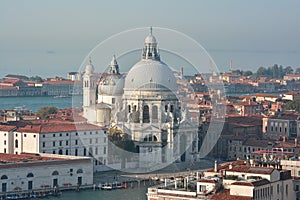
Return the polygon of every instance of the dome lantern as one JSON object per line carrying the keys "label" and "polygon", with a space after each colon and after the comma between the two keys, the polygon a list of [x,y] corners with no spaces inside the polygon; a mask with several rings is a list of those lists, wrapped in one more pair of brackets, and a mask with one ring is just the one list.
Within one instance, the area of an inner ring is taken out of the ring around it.
{"label": "dome lantern", "polygon": [[110,74],[119,74],[117,75],[121,74],[119,72],[119,67],[115,56],[114,54],[111,62],[110,65]]}
{"label": "dome lantern", "polygon": [[148,59],[160,61],[160,57],[157,46],[157,42],[156,38],[152,35],[152,27],[150,27],[150,32],[148,36],[146,37],[143,50],[142,53],[142,59],[144,59],[148,60]]}

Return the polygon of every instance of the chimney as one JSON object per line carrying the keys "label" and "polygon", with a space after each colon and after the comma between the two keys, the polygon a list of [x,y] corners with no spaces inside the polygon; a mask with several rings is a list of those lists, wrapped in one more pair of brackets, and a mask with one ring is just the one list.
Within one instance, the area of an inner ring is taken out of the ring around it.
{"label": "chimney", "polygon": [[295,139],[295,147],[297,147],[298,143],[298,139],[296,137]]}
{"label": "chimney", "polygon": [[286,136],[283,136],[283,142],[286,142]]}
{"label": "chimney", "polygon": [[216,173],[218,170],[218,162],[219,161],[215,160],[214,165],[214,172]]}
{"label": "chimney", "polygon": [[250,159],[250,164],[253,168],[254,164],[254,160],[252,159]]}

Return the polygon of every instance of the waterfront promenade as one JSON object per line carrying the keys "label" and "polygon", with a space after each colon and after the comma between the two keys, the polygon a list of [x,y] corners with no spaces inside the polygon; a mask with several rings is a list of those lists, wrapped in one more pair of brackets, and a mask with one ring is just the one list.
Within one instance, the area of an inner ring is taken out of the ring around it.
{"label": "waterfront promenade", "polygon": [[94,174],[94,184],[98,185],[100,183],[110,183],[115,181],[122,182],[134,182],[144,180],[149,180],[149,176],[151,178],[157,177],[158,178],[165,178],[177,176],[182,176],[187,175],[192,172],[195,171],[201,171],[210,168],[212,168],[214,164],[214,160],[201,160],[200,162],[188,163],[174,163],[165,168],[150,173],[140,174],[130,174],[125,172],[114,170],[109,171],[105,172],[98,172]]}

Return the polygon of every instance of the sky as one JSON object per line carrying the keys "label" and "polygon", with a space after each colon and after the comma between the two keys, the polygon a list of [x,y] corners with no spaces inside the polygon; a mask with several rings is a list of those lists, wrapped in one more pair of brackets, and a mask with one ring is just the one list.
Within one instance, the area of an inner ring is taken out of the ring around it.
{"label": "sky", "polygon": [[275,0],[254,0],[250,1],[230,0],[219,1],[215,0],[187,0],[183,1],[169,0],[133,0],[129,1],[119,0],[104,1],[94,0],[79,1],[73,0],[49,0],[45,1],[35,0],[0,0],[0,78],[8,74],[21,74],[29,76],[39,75],[43,77],[61,76],[65,77],[68,71],[77,71],[85,58],[94,47],[112,35],[130,29],[149,26],[169,28],[184,33],[197,41],[207,50],[221,71],[228,71],[231,58],[234,69],[255,70],[260,66],[271,66],[277,64],[285,66],[300,67],[300,27],[299,23],[300,15],[300,0],[287,0],[283,1]]}

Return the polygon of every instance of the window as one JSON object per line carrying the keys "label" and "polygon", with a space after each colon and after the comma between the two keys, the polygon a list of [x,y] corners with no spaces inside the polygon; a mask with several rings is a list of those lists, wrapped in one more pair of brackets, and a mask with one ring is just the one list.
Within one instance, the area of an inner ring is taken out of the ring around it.
{"label": "window", "polygon": [[95,141],[95,143],[98,143],[98,138],[96,138]]}
{"label": "window", "polygon": [[84,148],[84,152],[83,155],[86,156],[86,148]]}
{"label": "window", "polygon": [[59,174],[59,172],[57,171],[53,171],[52,176],[58,176]]}
{"label": "window", "polygon": [[93,148],[91,146],[89,149],[89,156],[92,157],[93,155]]}
{"label": "window", "polygon": [[98,155],[98,147],[95,147],[95,155]]}
{"label": "window", "polygon": [[86,132],[84,132],[84,135],[86,135]]}
{"label": "window", "polygon": [[9,178],[5,175],[2,175],[1,178],[1,180],[7,179]]}
{"label": "window", "polygon": [[300,171],[298,171],[298,176],[300,176]]}
{"label": "window", "polygon": [[75,145],[78,145],[78,140],[75,140]]}
{"label": "window", "polygon": [[286,196],[288,196],[288,183],[286,186]]}
{"label": "window", "polygon": [[62,137],[62,133],[60,133],[59,136]]}
{"label": "window", "polygon": [[62,150],[60,149],[58,154],[61,155],[63,154]]}
{"label": "window", "polygon": [[59,146],[62,146],[62,141],[59,141]]}
{"label": "window", "polygon": [[66,133],[66,136],[69,136],[69,133]]}
{"label": "window", "polygon": [[78,136],[78,132],[77,131],[75,135]]}
{"label": "window", "polygon": [[44,138],[45,138],[45,135],[41,136]]}
{"label": "window", "polygon": [[152,109],[152,120],[155,122],[157,122],[158,118],[158,107],[157,106],[153,106]]}
{"label": "window", "polygon": [[103,154],[106,154],[106,147],[104,147],[103,152]]}
{"label": "window", "polygon": [[92,132],[90,130],[90,135],[92,135]]}
{"label": "window", "polygon": [[165,112],[169,111],[168,110],[168,105],[165,105]]}
{"label": "window", "polygon": [[27,176],[27,178],[31,178],[34,177],[33,173],[28,173]]}
{"label": "window", "polygon": [[295,187],[295,191],[299,191],[299,185],[296,185]]}
{"label": "window", "polygon": [[4,140],[4,145],[6,145],[6,140]]}
{"label": "window", "polygon": [[55,134],[53,134],[53,137],[55,137]]}
{"label": "window", "polygon": [[92,144],[92,139],[90,139],[89,143]]}
{"label": "window", "polygon": [[53,141],[53,147],[55,147],[55,141]]}
{"label": "window", "polygon": [[24,134],[24,137],[27,137],[27,134]]}
{"label": "window", "polygon": [[66,150],[65,155],[68,155],[68,150]]}
{"label": "window", "polygon": [[6,148],[4,148],[4,153],[6,153]]}
{"label": "window", "polygon": [[112,98],[112,104],[115,104],[115,98]]}
{"label": "window", "polygon": [[78,156],[78,149],[75,149],[75,156]]}
{"label": "window", "polygon": [[98,131],[94,132],[97,134],[98,134]]}
{"label": "window", "polygon": [[66,145],[68,145],[68,141],[66,141]]}
{"label": "window", "polygon": [[42,146],[45,147],[45,142],[44,143],[43,141]]}
{"label": "window", "polygon": [[131,113],[131,107],[132,106],[128,105],[128,113]]}
{"label": "window", "polygon": [[172,104],[170,107],[170,111],[172,114],[174,110],[174,106]]}
{"label": "window", "polygon": [[33,135],[34,138],[36,138],[36,135]]}
{"label": "window", "polygon": [[18,140],[16,138],[15,143],[15,148],[18,148]]}
{"label": "window", "polygon": [[104,143],[106,143],[106,137],[104,137]]}
{"label": "window", "polygon": [[78,169],[76,173],[79,174],[83,173],[83,170],[82,169]]}
{"label": "window", "polygon": [[149,111],[149,106],[147,105],[146,104],[143,108],[143,123],[149,123],[150,122]]}

